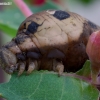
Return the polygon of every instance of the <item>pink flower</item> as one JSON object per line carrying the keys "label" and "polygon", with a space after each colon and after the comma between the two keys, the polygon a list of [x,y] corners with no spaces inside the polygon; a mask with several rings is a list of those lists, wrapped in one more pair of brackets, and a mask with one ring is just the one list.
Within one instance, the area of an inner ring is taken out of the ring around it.
{"label": "pink flower", "polygon": [[100,31],[97,31],[93,33],[92,34],[89,38],[86,49],[86,51],[89,57],[91,64],[91,73],[92,71],[91,75],[92,79],[92,83],[96,84],[100,84],[100,78],[97,78],[100,72]]}
{"label": "pink flower", "polygon": [[97,31],[93,33],[92,34],[89,38],[88,43],[86,49],[86,51],[88,55],[91,62],[96,64],[99,63],[100,63],[100,31]]}

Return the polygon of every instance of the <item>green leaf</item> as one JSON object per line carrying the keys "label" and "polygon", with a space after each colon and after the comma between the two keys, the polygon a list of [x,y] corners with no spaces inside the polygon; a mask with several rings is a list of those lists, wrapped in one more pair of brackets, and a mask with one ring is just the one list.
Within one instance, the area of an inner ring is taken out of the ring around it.
{"label": "green leaf", "polygon": [[91,65],[89,60],[87,60],[83,66],[81,70],[80,68],[80,70],[76,72],[76,74],[87,77],[87,78],[91,78]]}
{"label": "green leaf", "polygon": [[7,10],[6,10],[2,12],[0,12],[0,30],[1,30],[9,35],[9,36],[14,37],[16,35],[17,31],[18,28],[21,23],[25,18],[18,9],[9,10],[11,9]]}
{"label": "green leaf", "polygon": [[76,1],[72,0],[71,1],[71,2],[75,2],[78,3],[76,2],[87,5],[94,3],[92,2],[95,2],[95,0],[74,0]]}
{"label": "green leaf", "polygon": [[4,32],[9,34],[9,36],[13,37],[17,36],[16,35],[17,30],[9,26],[4,24],[0,24],[0,29]]}
{"label": "green leaf", "polygon": [[85,4],[89,4],[93,2],[95,0],[77,0]]}
{"label": "green leaf", "polygon": [[18,78],[17,74],[13,74],[10,81],[8,83],[4,83],[0,85],[0,93],[2,96],[2,97],[7,99],[8,100],[97,100],[99,95],[99,93],[97,89],[93,86],[83,81],[76,78],[75,78],[68,76],[62,76],[58,77],[58,74],[53,72],[43,71],[34,71],[32,74],[28,75],[26,75],[24,74],[19,77]]}

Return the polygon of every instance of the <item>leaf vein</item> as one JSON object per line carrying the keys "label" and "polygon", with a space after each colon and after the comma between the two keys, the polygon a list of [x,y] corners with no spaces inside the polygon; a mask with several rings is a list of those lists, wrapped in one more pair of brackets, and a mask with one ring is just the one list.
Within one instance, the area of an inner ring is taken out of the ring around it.
{"label": "leaf vein", "polygon": [[33,96],[38,89],[42,80],[42,76],[43,74],[41,72],[40,80],[34,92],[29,96],[28,95],[29,98]]}

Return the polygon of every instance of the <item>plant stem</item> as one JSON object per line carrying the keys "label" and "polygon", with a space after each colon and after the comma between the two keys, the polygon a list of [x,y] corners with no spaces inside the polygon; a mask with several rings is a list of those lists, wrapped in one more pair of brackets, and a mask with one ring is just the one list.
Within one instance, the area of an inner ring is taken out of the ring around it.
{"label": "plant stem", "polygon": [[24,15],[26,17],[28,17],[33,14],[31,10],[29,8],[24,2],[23,0],[14,0],[14,2],[20,10]]}

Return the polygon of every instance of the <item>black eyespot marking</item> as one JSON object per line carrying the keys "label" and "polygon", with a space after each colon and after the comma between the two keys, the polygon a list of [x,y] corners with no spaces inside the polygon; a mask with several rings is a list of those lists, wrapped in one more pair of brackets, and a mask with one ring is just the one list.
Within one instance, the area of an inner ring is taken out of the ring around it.
{"label": "black eyespot marking", "polygon": [[15,39],[16,44],[20,44],[25,41],[26,38],[30,38],[26,35],[20,34],[22,35],[18,35]]}
{"label": "black eyespot marking", "polygon": [[92,28],[97,29],[97,25],[90,21],[88,21],[88,23]]}
{"label": "black eyespot marking", "polygon": [[19,54],[16,54],[17,59],[25,61],[26,59],[26,58],[25,54],[21,53],[17,53]]}
{"label": "black eyespot marking", "polygon": [[28,30],[24,33],[27,35],[31,34]]}
{"label": "black eyespot marking", "polygon": [[37,30],[37,29],[40,25],[35,22],[32,21],[30,25],[29,23],[29,25],[26,32],[27,36],[29,34],[35,33]]}
{"label": "black eyespot marking", "polygon": [[59,10],[57,11],[52,15],[55,17],[60,20],[62,20],[70,17],[70,16],[67,12]]}

